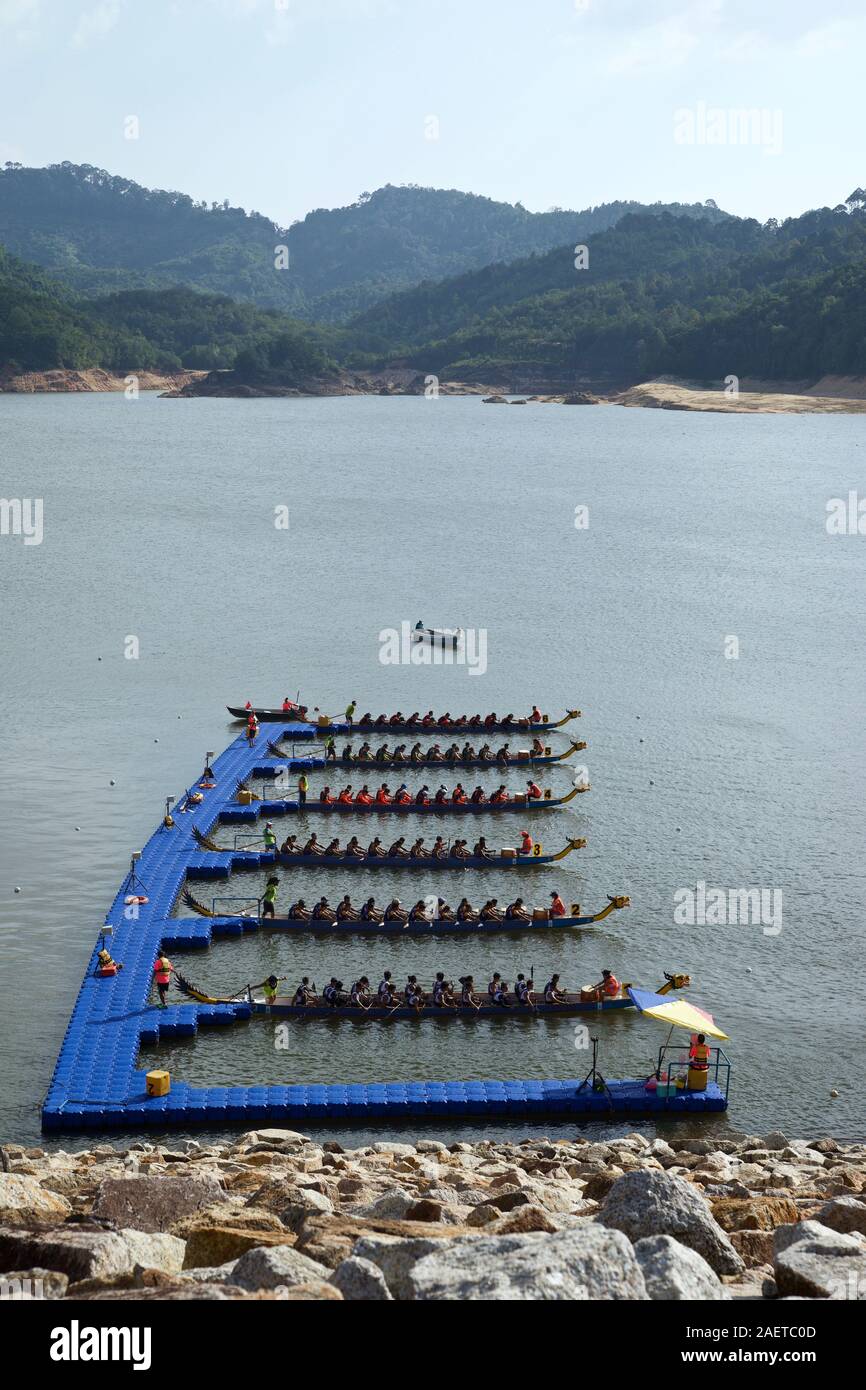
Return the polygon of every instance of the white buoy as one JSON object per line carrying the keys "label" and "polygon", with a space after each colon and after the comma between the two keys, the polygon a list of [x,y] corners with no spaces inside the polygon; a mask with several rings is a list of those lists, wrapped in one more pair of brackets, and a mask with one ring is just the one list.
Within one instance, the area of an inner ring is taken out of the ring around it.
{"label": "white buoy", "polygon": [[830,1097],[835,1099],[839,1097],[839,1092],[835,1089],[831,1089],[830,1093]]}
{"label": "white buoy", "polygon": [[22,890],[20,886],[16,886],[14,889],[15,894],[20,894]]}
{"label": "white buoy", "polygon": [[753,973],[752,968],[753,967],[748,966],[746,968],[745,966],[746,973]]}

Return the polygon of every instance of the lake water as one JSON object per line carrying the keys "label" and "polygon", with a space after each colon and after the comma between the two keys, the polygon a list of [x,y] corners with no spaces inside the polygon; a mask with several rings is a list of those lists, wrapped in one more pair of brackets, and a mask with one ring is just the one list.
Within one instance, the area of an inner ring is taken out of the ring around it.
{"label": "lake water", "polygon": [[[561,939],[351,941],[262,935],[177,959],[199,983],[220,991],[266,975],[372,977],[389,965],[398,977],[533,969],[541,984],[555,968],[571,986],[597,979],[603,966],[650,988],[675,969],[692,974],[690,995],[729,1032],[734,1075],[728,1126],[743,1131],[863,1136],[864,859],[863,840],[866,537],[827,535],[826,502],[864,484],[863,422],[859,416],[732,416],[610,408],[484,407],[478,399],[355,398],[257,401],[0,396],[3,496],[44,498],[43,544],[0,535],[0,756],[1,1137],[37,1141],[40,1105],[95,936],[129,861],[175,795],[234,734],[225,703],[278,703],[286,693],[335,713],[356,696],[362,709],[527,710],[534,699],[553,717],[578,704],[592,792],[535,823],[546,850],[583,835],[588,846],[555,868],[520,879],[520,892],[540,903],[553,887],[593,912],[612,894],[630,894],[632,905],[594,931]],[[282,1052],[262,1021],[158,1050],[174,1075],[196,1083],[582,1075],[590,1064],[575,1044],[574,1021],[426,1025],[300,1024]],[[418,620],[487,631],[487,672],[380,663],[380,629]],[[674,895],[698,882],[726,889],[758,888],[781,895],[782,922],[677,925]],[[602,1070],[610,1076],[645,1074],[665,1031],[653,1021],[629,1015],[598,1020]],[[383,873],[342,879],[299,873],[296,894],[411,891],[407,878]],[[511,879],[444,875],[448,896],[506,894]],[[551,768],[543,785],[568,790],[568,772]],[[289,530],[276,529],[274,509],[289,506]],[[588,527],[575,527],[575,507],[589,508]],[[500,841],[501,820],[478,827]]]}

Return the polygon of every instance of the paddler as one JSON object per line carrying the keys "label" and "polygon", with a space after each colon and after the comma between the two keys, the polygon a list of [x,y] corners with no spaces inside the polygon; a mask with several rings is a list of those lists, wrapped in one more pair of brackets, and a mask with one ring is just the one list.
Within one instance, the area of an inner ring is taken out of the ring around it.
{"label": "paddler", "polygon": [[377,791],[374,804],[384,806],[391,804],[391,798],[388,784],[383,783]]}
{"label": "paddler", "polygon": [[262,902],[262,918],[270,917],[272,920],[275,916],[275,905],[277,889],[279,885],[280,881],[278,877],[273,876],[268,879]]}
{"label": "paddler", "polygon": [[533,800],[542,798],[542,791],[539,785],[532,780],[527,781],[527,794],[528,798]]}
{"label": "paddler", "polygon": [[367,784],[364,784],[354,800],[355,806],[369,806],[373,804],[373,799],[369,791]]}
{"label": "paddler", "polygon": [[531,749],[531,753],[533,757],[545,756],[545,746],[540,738],[536,736],[533,740]]}
{"label": "paddler", "polygon": [[162,954],[157,959],[154,968],[154,976],[159,998],[159,1008],[167,1008],[166,997],[174,967],[166,955]]}
{"label": "paddler", "polygon": [[565,905],[558,892],[554,890],[550,893],[551,903],[549,911],[551,917],[564,917],[566,913]]}
{"label": "paddler", "polygon": [[537,724],[542,722],[542,715],[537,705],[533,705],[530,717],[530,721]]}
{"label": "paddler", "polygon": [[353,805],[352,792],[352,788],[350,784],[340,793],[337,799],[337,804],[342,805]]}
{"label": "paddler", "polygon": [[611,970],[605,968],[602,972],[602,980],[592,987],[596,1001],[601,1002],[606,999],[613,999],[618,998],[621,990],[620,983]]}
{"label": "paddler", "polygon": [[534,843],[532,836],[529,831],[525,829],[521,831],[521,843],[518,849],[519,855],[531,855]]}
{"label": "paddler", "polygon": [[490,805],[496,805],[505,804],[510,800],[505,786],[501,784],[498,789],[490,796]]}
{"label": "paddler", "polygon": [[282,704],[282,711],[285,713],[289,712],[293,707],[292,703],[287,696],[285,697]]}

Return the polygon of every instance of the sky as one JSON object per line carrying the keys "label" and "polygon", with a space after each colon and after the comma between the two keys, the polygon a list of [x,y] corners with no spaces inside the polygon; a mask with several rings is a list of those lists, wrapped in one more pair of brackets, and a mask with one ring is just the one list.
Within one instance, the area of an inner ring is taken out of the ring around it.
{"label": "sky", "polygon": [[616,199],[715,202],[732,212],[765,220],[839,202],[866,179],[863,133],[866,128],[866,4],[860,0],[548,0],[0,0],[0,163],[88,163],[145,184],[257,210],[286,226],[316,207],[342,206],[388,182],[457,188],[540,211],[552,207],[581,208]]}

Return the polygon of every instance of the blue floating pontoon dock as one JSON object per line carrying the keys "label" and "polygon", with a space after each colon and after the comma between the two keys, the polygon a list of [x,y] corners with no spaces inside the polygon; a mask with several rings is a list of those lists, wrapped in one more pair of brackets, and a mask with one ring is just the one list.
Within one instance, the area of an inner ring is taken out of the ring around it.
{"label": "blue floating pontoon dock", "polygon": [[[160,1009],[150,1001],[154,964],[159,952],[208,947],[215,934],[238,934],[260,928],[257,917],[177,919],[170,914],[188,879],[227,880],[235,866],[235,855],[202,852],[193,833],[205,834],[228,810],[237,811],[237,784],[254,773],[262,753],[241,734],[212,765],[215,786],[202,790],[199,805],[181,798],[170,825],[161,824],[144,847],[135,868],[135,883],[125,880],[105,920],[112,929],[107,945],[123,969],[111,977],[96,976],[101,940],[96,940],[41,1113],[44,1131],[209,1127],[284,1122],[314,1124],[380,1120],[559,1117],[589,1115],[671,1115],[725,1110],[728,1087],[711,1080],[705,1091],[660,1095],[640,1080],[612,1081],[599,1093],[578,1080],[473,1080],[346,1085],[193,1086],[173,1080],[167,1096],[148,1096],[145,1072],[138,1065],[141,1046],[180,1036],[194,1036],[201,1027],[225,1027],[251,1018],[249,1003],[211,1005],[187,1002]],[[245,853],[237,868],[273,864],[273,855]],[[288,722],[278,737],[312,737],[316,735]],[[145,903],[126,903],[129,896],[146,897]]]}

